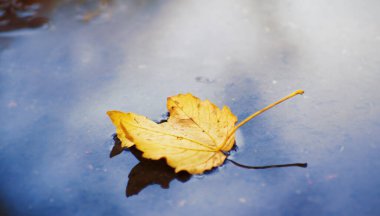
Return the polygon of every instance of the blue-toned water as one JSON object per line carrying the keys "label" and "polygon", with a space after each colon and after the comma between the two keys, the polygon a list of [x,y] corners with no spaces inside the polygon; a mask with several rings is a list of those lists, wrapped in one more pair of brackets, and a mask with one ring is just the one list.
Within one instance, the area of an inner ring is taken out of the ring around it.
{"label": "blue-toned water", "polygon": [[[0,208],[3,215],[349,215],[380,215],[380,96],[378,88],[380,77],[380,3],[376,1],[235,1],[229,0],[215,1],[131,1],[58,1],[39,16],[48,18],[49,22],[36,26],[24,27],[0,32]],[[255,165],[308,162],[308,168],[287,168],[260,170],[246,170],[229,163],[205,175],[190,177],[183,182],[173,179],[168,190],[156,184],[146,187],[137,195],[126,197],[125,192],[130,171],[140,162],[128,151],[109,159],[115,129],[106,115],[107,110],[121,110],[139,113],[159,121],[166,112],[166,97],[176,94],[190,92],[202,99],[208,99],[219,106],[228,105],[240,119],[301,87],[306,93],[290,100],[254,119],[238,131],[237,150],[229,157],[241,163]]]}

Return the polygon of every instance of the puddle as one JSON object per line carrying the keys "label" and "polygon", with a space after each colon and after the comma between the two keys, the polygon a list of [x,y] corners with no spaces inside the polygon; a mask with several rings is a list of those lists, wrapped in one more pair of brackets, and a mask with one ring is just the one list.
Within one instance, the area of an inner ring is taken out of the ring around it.
{"label": "puddle", "polygon": [[[380,112],[378,86],[380,64],[378,60],[380,53],[377,1],[355,2],[317,2],[203,1],[23,1],[26,7],[19,9],[1,3],[0,38],[0,117],[3,123],[0,132],[0,210],[15,215],[193,215],[195,210],[201,215],[223,214],[230,215],[379,215],[378,173],[373,171],[378,169]],[[295,168],[260,170],[246,170],[227,164],[206,175],[182,179],[168,174],[169,183],[144,178],[133,183],[137,195],[126,198],[125,193],[129,172],[138,177],[141,170],[138,160],[126,151],[109,160],[113,142],[114,128],[106,115],[107,110],[121,110],[142,114],[152,119],[161,119],[166,110],[166,97],[189,91],[202,99],[208,99],[219,106],[228,105],[239,120],[299,88],[305,89],[305,95],[286,102],[258,117],[239,130],[238,151],[233,153],[233,159],[243,164],[260,165],[308,162],[308,169]],[[140,190],[141,185],[156,181],[160,183]],[[169,190],[161,189],[169,185]]]}

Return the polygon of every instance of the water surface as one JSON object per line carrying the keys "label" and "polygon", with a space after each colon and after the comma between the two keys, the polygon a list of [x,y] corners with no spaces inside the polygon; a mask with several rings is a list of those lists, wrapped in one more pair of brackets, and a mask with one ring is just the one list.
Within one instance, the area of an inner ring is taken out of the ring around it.
{"label": "water surface", "polygon": [[[380,211],[379,182],[380,100],[378,85],[380,78],[380,18],[378,1],[320,1],[316,2],[290,1],[134,1],[57,1],[42,13],[35,8],[25,16],[36,13],[47,21],[36,26],[21,26],[0,32],[0,116],[2,124],[0,131],[0,201],[3,214],[14,215],[146,215],[272,215],[378,215]],[[208,174],[190,177],[185,183],[174,178],[167,190],[157,184],[148,186],[137,195],[125,197],[129,172],[140,162],[128,151],[109,160],[109,153],[114,143],[112,136],[115,130],[105,113],[112,109],[135,112],[159,121],[166,112],[166,96],[189,92],[203,99],[208,99],[219,106],[228,105],[240,119],[299,88],[307,92],[258,117],[238,131],[237,150],[230,157],[243,164],[260,165],[300,162],[308,162],[309,168],[290,168],[263,170],[245,170],[228,163]]]}

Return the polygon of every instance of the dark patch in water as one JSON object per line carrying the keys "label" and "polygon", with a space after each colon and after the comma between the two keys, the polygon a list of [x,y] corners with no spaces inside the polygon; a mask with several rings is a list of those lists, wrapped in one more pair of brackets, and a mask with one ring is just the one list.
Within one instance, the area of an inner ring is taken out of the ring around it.
{"label": "dark patch in water", "polygon": [[42,26],[50,20],[47,17],[48,14],[52,9],[56,1],[42,0],[26,0],[22,1],[20,0],[10,1],[0,1],[0,13],[1,11],[0,20],[0,32],[10,31],[15,30],[26,28],[37,28]]}
{"label": "dark patch in water", "polygon": [[165,159],[155,160],[146,159],[142,157],[142,152],[138,150],[135,146],[130,148],[131,153],[140,161],[135,167],[133,167],[128,176],[129,179],[127,184],[126,191],[126,196],[128,197],[134,195],[136,195],[145,188],[150,185],[156,184],[160,185],[163,189],[168,189],[169,185],[172,180],[176,179],[182,182],[186,182],[190,179],[192,175],[184,171],[176,173],[172,167],[168,166]]}
{"label": "dark patch in water", "polygon": [[140,161],[137,165],[133,167],[128,176],[129,179],[127,185],[125,193],[127,197],[134,195],[136,195],[145,188],[150,185],[156,184],[160,185],[163,189],[168,189],[169,185],[172,180],[176,179],[181,182],[185,182],[189,180],[192,175],[184,171],[178,172],[180,173],[175,173],[174,168],[168,166],[166,161],[164,158],[159,160],[152,160],[141,157],[143,153],[134,146],[127,148],[121,148],[121,142],[115,133],[113,136],[114,142],[114,146],[110,153],[110,157],[113,157],[119,154],[125,150],[129,151]]}

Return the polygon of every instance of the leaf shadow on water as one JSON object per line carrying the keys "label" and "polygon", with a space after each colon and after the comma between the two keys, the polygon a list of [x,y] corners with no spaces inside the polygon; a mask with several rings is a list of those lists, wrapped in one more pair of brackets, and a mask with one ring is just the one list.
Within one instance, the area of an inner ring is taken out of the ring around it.
{"label": "leaf shadow on water", "polygon": [[121,153],[122,151],[127,150],[131,152],[139,161],[137,165],[133,167],[128,176],[128,181],[125,192],[127,197],[134,195],[136,195],[149,185],[158,184],[164,189],[168,189],[169,185],[172,180],[176,179],[181,182],[185,182],[189,180],[192,175],[184,171],[176,173],[172,167],[168,166],[165,159],[155,160],[146,159],[142,157],[142,152],[138,150],[135,146],[125,149],[121,147],[121,141],[114,134],[114,146],[110,153],[110,157],[113,157]]}
{"label": "leaf shadow on water", "polygon": [[[111,158],[125,151],[130,151],[139,161],[139,163],[133,167],[128,176],[128,181],[125,192],[126,196],[128,197],[136,195],[149,185],[157,184],[161,186],[161,188],[168,189],[169,185],[172,180],[176,179],[181,182],[186,182],[193,176],[184,170],[175,174],[175,169],[169,166],[164,158],[159,160],[152,160],[141,157],[143,153],[134,146],[126,149],[121,147],[121,142],[115,133],[113,136],[114,141],[114,145],[110,153],[110,158]],[[278,165],[256,166],[250,166],[244,165],[227,158],[224,163],[224,165],[227,161],[237,166],[246,169],[267,169],[274,168],[295,167],[299,167],[306,168],[308,163],[302,163],[282,164]],[[212,169],[204,172],[204,174],[209,174],[215,171],[216,167]],[[231,151],[236,151],[237,147],[235,143],[233,150]]]}

